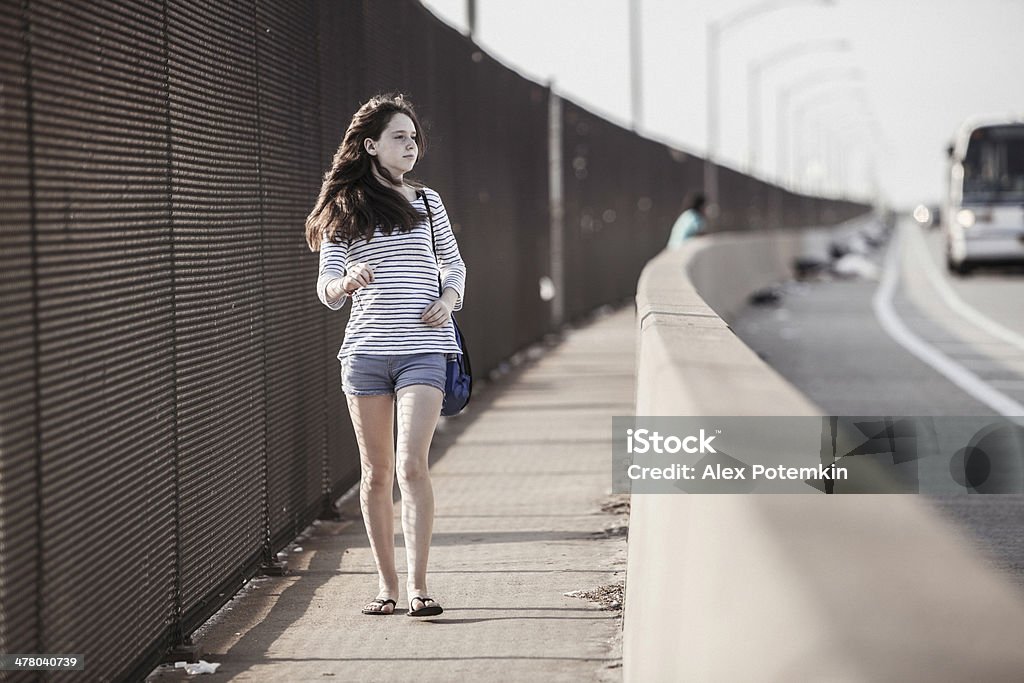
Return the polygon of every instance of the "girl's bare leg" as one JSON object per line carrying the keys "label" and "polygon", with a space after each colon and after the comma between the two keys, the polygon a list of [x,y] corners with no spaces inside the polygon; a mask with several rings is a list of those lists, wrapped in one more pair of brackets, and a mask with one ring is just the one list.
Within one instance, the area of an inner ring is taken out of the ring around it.
{"label": "girl's bare leg", "polygon": [[[402,523],[407,554],[408,572],[407,581],[408,597],[427,596],[426,572],[434,517],[434,500],[428,467],[428,450],[439,418],[443,395],[439,389],[428,385],[413,385],[401,388],[397,394],[398,418],[398,447],[397,451],[398,479],[402,497]],[[415,605],[410,604],[410,609],[423,608],[423,604],[417,601]]]}
{"label": "girl's bare leg", "polygon": [[[394,394],[376,396],[346,396],[360,454],[361,471],[360,490],[360,505],[370,544],[379,575],[379,599],[399,599],[399,582],[395,564],[395,555],[392,493],[395,473],[395,454],[393,432],[394,410]],[[394,608],[391,604],[377,605],[370,603],[365,608],[392,614]]]}

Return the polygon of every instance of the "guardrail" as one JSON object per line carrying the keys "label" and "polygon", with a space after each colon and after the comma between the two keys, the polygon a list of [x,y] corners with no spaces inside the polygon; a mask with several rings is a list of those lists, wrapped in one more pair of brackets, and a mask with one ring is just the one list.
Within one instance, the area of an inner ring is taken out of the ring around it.
{"label": "guardrail", "polygon": [[[1013,586],[979,561],[957,530],[936,518],[919,498],[907,495],[692,495],[680,494],[631,495],[623,645],[625,682],[635,681],[946,680],[1018,681],[1024,671],[1024,604]],[[807,235],[781,231],[765,235],[715,235],[690,241],[677,251],[662,253],[645,266],[636,297],[638,337],[637,415],[819,415],[823,414],[732,334],[722,316],[737,310],[748,293],[784,278]]]}

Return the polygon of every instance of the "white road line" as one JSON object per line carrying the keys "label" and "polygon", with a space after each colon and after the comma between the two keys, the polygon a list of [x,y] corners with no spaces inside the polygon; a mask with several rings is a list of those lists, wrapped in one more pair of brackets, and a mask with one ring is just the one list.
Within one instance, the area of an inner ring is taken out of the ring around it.
{"label": "white road line", "polygon": [[967,304],[960,298],[949,284],[941,275],[927,250],[923,237],[919,231],[913,231],[914,247],[921,255],[926,264],[924,269],[926,275],[933,286],[950,308],[976,327],[1017,348],[1024,351],[1024,337],[1017,333],[995,322]]}
{"label": "white road line", "polygon": [[901,222],[887,255],[881,281],[873,297],[872,304],[875,315],[882,327],[894,340],[914,355],[932,367],[970,395],[988,406],[1001,415],[1009,417],[1024,416],[1024,405],[990,386],[976,375],[912,333],[898,317],[893,307],[893,301],[901,267],[900,255],[906,229]]}

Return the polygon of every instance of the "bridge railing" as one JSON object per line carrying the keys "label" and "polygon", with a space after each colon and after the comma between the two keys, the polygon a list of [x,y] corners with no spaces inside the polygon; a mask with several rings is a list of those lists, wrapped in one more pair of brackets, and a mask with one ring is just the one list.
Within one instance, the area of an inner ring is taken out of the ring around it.
{"label": "bridge railing", "polygon": [[[628,547],[623,652],[626,683],[659,680],[1014,680],[1024,669],[1019,633],[1024,632],[1024,603],[1012,585],[977,558],[964,537],[912,495],[690,494],[632,494]],[[806,236],[797,230],[770,234],[729,234],[692,240],[678,250],[661,253],[645,266],[637,291],[638,374],[637,416],[811,416],[824,414],[733,335],[726,323],[749,293],[784,279]]]}

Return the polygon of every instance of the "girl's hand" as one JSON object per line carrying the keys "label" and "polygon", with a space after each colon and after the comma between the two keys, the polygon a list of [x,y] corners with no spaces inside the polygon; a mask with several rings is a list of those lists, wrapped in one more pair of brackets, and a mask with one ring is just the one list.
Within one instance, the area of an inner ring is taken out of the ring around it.
{"label": "girl's hand", "polygon": [[445,299],[438,298],[427,307],[423,312],[421,316],[421,320],[428,325],[435,327],[440,327],[447,324],[451,317],[452,307],[443,300]]}
{"label": "girl's hand", "polygon": [[359,289],[367,286],[374,281],[374,274],[373,267],[367,263],[357,263],[349,269],[342,281],[342,287],[346,295],[350,295]]}

